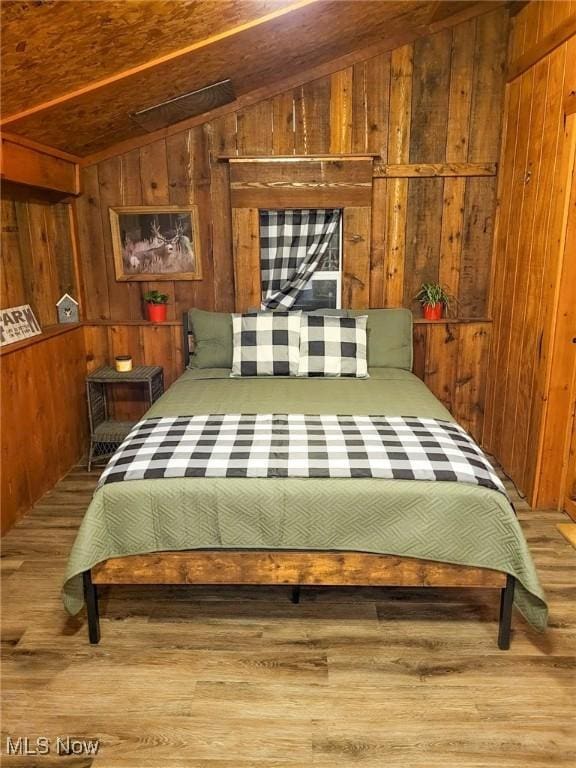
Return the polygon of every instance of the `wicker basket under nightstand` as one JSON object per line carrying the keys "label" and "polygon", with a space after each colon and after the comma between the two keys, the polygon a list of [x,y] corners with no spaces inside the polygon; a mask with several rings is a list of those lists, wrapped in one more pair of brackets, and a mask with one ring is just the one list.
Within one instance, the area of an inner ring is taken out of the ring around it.
{"label": "wicker basket under nightstand", "polygon": [[142,384],[146,385],[150,404],[154,403],[164,391],[163,374],[163,368],[159,366],[138,366],[127,372],[117,372],[113,367],[105,366],[94,371],[87,377],[86,382],[90,431],[90,446],[88,462],[88,471],[90,471],[94,461],[108,459],[128,434],[136,422],[122,421],[116,421],[108,418],[107,386],[120,383]]}

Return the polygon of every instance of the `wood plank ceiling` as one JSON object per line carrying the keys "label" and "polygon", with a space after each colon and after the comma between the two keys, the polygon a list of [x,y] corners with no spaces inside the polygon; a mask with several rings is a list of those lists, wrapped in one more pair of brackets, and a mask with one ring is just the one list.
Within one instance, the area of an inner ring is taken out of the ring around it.
{"label": "wood plank ceiling", "polygon": [[420,0],[218,0],[92,0],[88,2],[6,0],[1,5],[2,125],[11,132],[85,157],[119,142],[136,138],[146,132],[129,118],[130,113],[230,77],[239,100],[266,87],[270,93],[281,87],[288,75],[310,78],[310,70],[358,52],[363,57],[374,55],[442,27],[463,14],[475,15],[494,8],[495,2],[456,2]]}

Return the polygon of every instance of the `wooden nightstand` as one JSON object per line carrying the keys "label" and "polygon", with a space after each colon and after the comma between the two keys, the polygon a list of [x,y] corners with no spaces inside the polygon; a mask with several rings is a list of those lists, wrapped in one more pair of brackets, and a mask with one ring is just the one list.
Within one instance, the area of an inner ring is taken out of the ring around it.
{"label": "wooden nightstand", "polygon": [[124,421],[117,421],[109,418],[107,396],[107,386],[120,383],[142,384],[146,386],[150,405],[156,401],[164,392],[163,368],[159,366],[137,366],[128,372],[118,372],[110,366],[103,366],[91,373],[86,379],[89,421],[90,425],[90,445],[87,471],[91,471],[92,463],[99,460],[108,460],[128,434],[136,422]]}

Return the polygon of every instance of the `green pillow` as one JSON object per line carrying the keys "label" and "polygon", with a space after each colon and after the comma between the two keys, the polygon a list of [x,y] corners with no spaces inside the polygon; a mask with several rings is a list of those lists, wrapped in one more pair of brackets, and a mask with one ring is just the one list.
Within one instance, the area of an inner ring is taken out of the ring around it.
{"label": "green pillow", "polygon": [[188,313],[190,328],[195,338],[194,352],[190,358],[189,367],[201,369],[208,368],[226,368],[231,369],[233,354],[232,318],[230,313],[221,313],[205,311],[198,309],[191,309]]}
{"label": "green pillow", "polygon": [[[319,308],[312,310],[289,310],[292,311],[301,311],[305,314],[312,315],[321,315],[343,317],[348,317],[348,310],[343,309],[325,308]],[[259,308],[250,308],[246,311],[249,313],[265,311],[287,311],[283,307],[279,307],[274,310],[262,310]]]}
{"label": "green pillow", "polygon": [[307,312],[306,314],[315,315],[320,315],[340,317],[348,317],[348,310],[344,309],[323,308],[319,308]]}
{"label": "green pillow", "polygon": [[411,370],[413,361],[412,312],[408,309],[348,309],[349,316],[367,315],[367,358],[369,367],[390,367]]}

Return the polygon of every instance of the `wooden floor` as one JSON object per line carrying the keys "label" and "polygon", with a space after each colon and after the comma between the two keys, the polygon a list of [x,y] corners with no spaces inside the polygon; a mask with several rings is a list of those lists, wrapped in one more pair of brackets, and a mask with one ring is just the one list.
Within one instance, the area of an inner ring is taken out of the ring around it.
{"label": "wooden floor", "polygon": [[[576,742],[576,552],[555,528],[566,517],[554,512],[531,512],[518,503],[522,524],[551,603],[551,627],[544,636],[534,633],[516,614],[511,651],[497,650],[497,594],[478,590],[304,589],[301,605],[293,605],[285,588],[112,588],[102,600],[102,641],[99,647],[88,646],[83,616],[67,618],[60,601],[59,590],[68,553],[97,478],[77,468],[50,493],[3,540],[2,766],[50,766],[238,768],[337,768],[344,766],[422,768],[480,768],[574,766]],[[5,757],[7,736],[98,738],[100,747],[97,757]]]}

